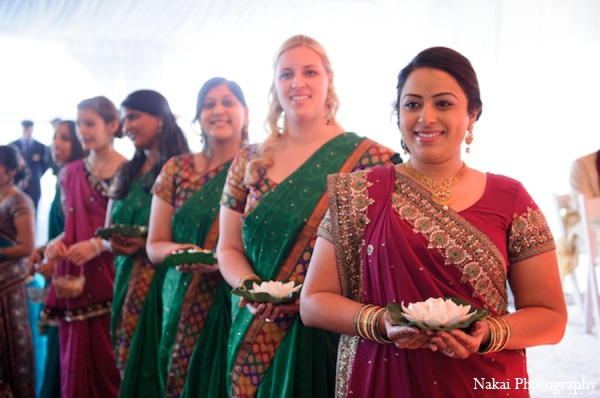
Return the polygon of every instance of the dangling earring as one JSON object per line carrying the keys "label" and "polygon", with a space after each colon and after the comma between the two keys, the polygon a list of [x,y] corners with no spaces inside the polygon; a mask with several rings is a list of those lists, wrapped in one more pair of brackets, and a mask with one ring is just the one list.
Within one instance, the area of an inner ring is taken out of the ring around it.
{"label": "dangling earring", "polygon": [[470,153],[470,149],[469,144],[470,146],[473,141],[474,137],[472,132],[473,128],[473,127],[472,123],[468,128],[468,133],[465,138],[465,142],[467,146],[465,151],[466,151],[467,154]]}
{"label": "dangling earring", "polygon": [[328,91],[325,103],[325,114],[326,124],[329,125],[331,124],[331,121],[333,117],[332,112],[333,104],[333,100],[331,97],[331,89],[328,89]]}
{"label": "dangling earring", "polygon": [[242,129],[242,132],[241,139],[242,137],[241,144],[243,146],[247,145],[249,141],[248,134],[248,126],[246,125],[244,125]]}
{"label": "dangling earring", "polygon": [[401,139],[401,146],[403,150],[403,152],[405,155],[409,154],[409,152],[408,148],[403,139]]}
{"label": "dangling earring", "polygon": [[158,125],[158,130],[157,134],[159,134],[159,136],[162,132],[162,128],[163,126],[161,121]]}

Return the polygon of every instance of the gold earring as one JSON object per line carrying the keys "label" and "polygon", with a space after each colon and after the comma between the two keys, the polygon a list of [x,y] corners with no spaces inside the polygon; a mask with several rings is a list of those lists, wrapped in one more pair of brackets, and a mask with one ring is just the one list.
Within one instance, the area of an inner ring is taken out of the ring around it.
{"label": "gold earring", "polygon": [[409,152],[408,148],[403,139],[401,139],[401,146],[403,150],[403,152],[406,156],[407,154],[408,156]]}
{"label": "gold earring", "polygon": [[325,103],[325,114],[326,124],[329,125],[331,124],[331,120],[333,119],[332,111],[333,105],[333,100],[331,97],[331,89],[328,89],[327,95]]}
{"label": "gold earring", "polygon": [[468,133],[465,138],[465,142],[467,146],[466,148],[466,152],[467,154],[470,153],[470,149],[469,144],[470,146],[474,139],[474,137],[472,132],[473,128],[473,125],[469,125],[468,132]]}

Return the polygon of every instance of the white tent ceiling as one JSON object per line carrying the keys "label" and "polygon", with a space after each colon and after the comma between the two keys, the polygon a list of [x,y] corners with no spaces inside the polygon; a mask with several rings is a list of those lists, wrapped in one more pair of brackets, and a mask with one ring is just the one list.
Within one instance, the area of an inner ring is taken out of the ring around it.
{"label": "white tent ceiling", "polygon": [[[174,110],[181,115],[182,127],[189,129],[197,90],[206,79],[219,74],[239,82],[246,94],[250,106],[251,140],[262,140],[267,93],[272,76],[271,65],[275,50],[287,37],[299,33],[309,34],[324,44],[332,61],[341,102],[340,117],[343,126],[398,149],[399,135],[390,116],[396,76],[400,68],[421,49],[438,44],[455,48],[470,58],[479,74],[485,111],[475,130],[476,138],[468,163],[481,168],[513,176],[523,181],[534,193],[568,188],[568,165],[573,158],[600,145],[600,135],[585,116],[596,115],[599,101],[594,93],[600,92],[600,0],[157,0],[0,0],[0,130],[3,122],[15,124],[24,116],[47,120],[52,116],[73,117],[76,102],[87,96],[103,94],[119,103],[131,90],[151,87],[165,94]],[[521,162],[506,161],[508,157],[547,167],[547,175],[541,177]],[[556,145],[540,149],[553,141]],[[68,69],[67,77],[59,72]]]}

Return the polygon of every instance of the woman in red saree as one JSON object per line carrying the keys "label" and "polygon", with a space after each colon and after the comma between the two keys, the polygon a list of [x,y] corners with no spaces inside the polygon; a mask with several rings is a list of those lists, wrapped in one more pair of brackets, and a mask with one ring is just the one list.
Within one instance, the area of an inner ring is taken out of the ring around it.
{"label": "woman in red saree", "polygon": [[[51,286],[43,315],[46,320],[58,323],[60,340],[61,392],[62,397],[117,397],[120,382],[110,338],[110,317],[115,271],[112,253],[104,251],[100,238],[93,237],[96,230],[104,225],[110,183],[117,170],[126,159],[113,148],[113,138],[122,136],[117,109],[106,97],[95,97],[78,103],[78,134],[83,146],[90,153],[84,159],[70,163],[60,173],[62,199],[65,216],[64,232],[47,244],[45,255],[49,261],[57,261],[54,282]],[[85,278],[83,290],[60,284],[61,278],[78,276],[82,274]]]}
{"label": "woman in red saree", "polygon": [[[323,220],[301,299],[302,318],[308,324],[344,334],[339,349],[337,395],[359,397],[399,396],[404,397],[505,397],[509,388],[511,397],[528,396],[525,348],[542,344],[555,344],[562,338],[566,323],[566,309],[559,279],[553,239],[542,213],[521,184],[513,179],[467,168],[460,154],[462,140],[472,143],[472,127],[482,111],[476,75],[467,59],[453,50],[437,47],[421,52],[399,75],[397,108],[404,146],[410,158],[407,164],[350,174],[330,176],[328,182],[330,204],[329,215]],[[459,297],[479,308],[485,307],[493,317],[475,323],[469,330],[428,331],[406,326],[394,326],[384,308],[389,302],[408,303],[426,300],[431,297]],[[516,311],[508,313],[507,281],[514,294]]]}

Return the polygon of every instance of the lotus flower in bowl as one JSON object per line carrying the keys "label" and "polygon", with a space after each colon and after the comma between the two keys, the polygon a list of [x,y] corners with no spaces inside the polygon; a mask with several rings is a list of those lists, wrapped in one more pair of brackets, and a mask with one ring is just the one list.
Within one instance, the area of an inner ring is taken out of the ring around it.
{"label": "lotus flower in bowl", "polygon": [[402,302],[402,316],[408,320],[419,326],[425,326],[433,328],[443,328],[450,327],[467,321],[478,312],[472,310],[472,306],[457,304],[451,299],[437,298],[430,298],[424,301],[411,303],[406,306]]}
{"label": "lotus flower in bowl", "polygon": [[282,299],[288,297],[294,293],[300,291],[302,284],[295,284],[294,281],[285,282],[277,281],[264,281],[259,284],[254,281],[252,285],[252,288],[249,292],[254,294],[259,293],[266,293],[273,297],[277,299]]}

